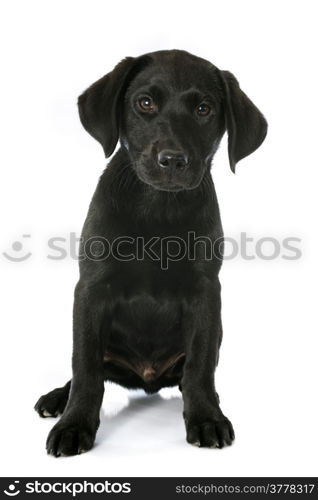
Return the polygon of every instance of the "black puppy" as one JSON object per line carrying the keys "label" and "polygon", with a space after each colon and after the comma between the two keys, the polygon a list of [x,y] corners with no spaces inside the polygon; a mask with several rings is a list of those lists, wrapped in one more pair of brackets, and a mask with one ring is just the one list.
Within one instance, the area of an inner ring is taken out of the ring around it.
{"label": "black puppy", "polygon": [[220,286],[218,275],[222,260],[222,229],[216,195],[210,172],[211,161],[226,129],[230,165],[233,173],[237,162],[257,149],[266,136],[267,124],[261,113],[243,92],[234,76],[229,72],[221,71],[209,62],[183,51],[172,50],[152,53],[136,58],[127,58],[118,64],[115,69],[88,88],[79,98],[79,112],[83,126],[103,147],[106,157],[111,156],[120,138],[120,148],[101,177],[91,203],[83,231],[80,255],[80,280],[75,289],[74,322],[73,377],[65,386],[42,396],[35,407],[41,416],[63,415],[47,438],[47,452],[56,456],[78,454],[92,448],[98,426],[105,379],[130,388],[142,388],[150,394],[164,387],[178,385],[182,391],[187,442],[206,447],[221,447],[231,444],[234,434],[232,425],[221,411],[214,381],[222,335]]}

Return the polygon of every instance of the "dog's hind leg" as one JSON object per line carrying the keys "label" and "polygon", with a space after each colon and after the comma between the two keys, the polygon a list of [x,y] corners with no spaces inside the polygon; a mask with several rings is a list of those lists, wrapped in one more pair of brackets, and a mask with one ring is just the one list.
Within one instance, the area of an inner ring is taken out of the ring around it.
{"label": "dog's hind leg", "polygon": [[55,389],[45,395],[41,396],[37,402],[34,408],[41,417],[56,417],[63,413],[68,400],[71,384],[70,380],[66,385],[60,388]]}

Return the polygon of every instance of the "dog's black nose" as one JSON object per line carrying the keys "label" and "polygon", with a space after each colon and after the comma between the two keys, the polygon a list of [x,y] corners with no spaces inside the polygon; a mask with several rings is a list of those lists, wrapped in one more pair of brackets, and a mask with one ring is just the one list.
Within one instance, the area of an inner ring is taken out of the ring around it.
{"label": "dog's black nose", "polygon": [[186,167],[188,163],[188,156],[184,153],[182,151],[166,150],[162,150],[158,155],[158,163],[160,167],[165,168],[169,167],[170,168],[182,169]]}

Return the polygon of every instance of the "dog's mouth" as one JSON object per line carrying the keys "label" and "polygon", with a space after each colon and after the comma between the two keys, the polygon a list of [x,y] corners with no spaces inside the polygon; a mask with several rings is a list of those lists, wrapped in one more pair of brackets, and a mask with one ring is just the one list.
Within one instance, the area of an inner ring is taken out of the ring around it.
{"label": "dog's mouth", "polygon": [[153,180],[140,175],[138,175],[138,176],[141,181],[157,190],[161,191],[176,192],[182,191],[188,189],[190,188],[180,184],[176,184],[172,181],[168,182]]}
{"label": "dog's mouth", "polygon": [[144,183],[159,191],[177,192],[181,191],[192,190],[198,187],[202,180],[204,173],[204,168],[199,172],[194,173],[189,163],[186,168],[177,172],[173,172],[160,168],[154,161],[142,159],[135,163],[135,170],[139,179]]}

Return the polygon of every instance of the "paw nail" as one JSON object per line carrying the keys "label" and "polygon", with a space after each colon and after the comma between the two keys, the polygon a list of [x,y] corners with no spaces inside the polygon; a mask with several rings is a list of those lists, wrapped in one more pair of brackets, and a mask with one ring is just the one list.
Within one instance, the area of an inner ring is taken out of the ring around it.
{"label": "paw nail", "polygon": [[42,415],[45,417],[52,417],[52,414],[47,411],[48,410],[43,410]]}
{"label": "paw nail", "polygon": [[195,441],[195,442],[190,443],[194,446],[200,447],[200,442],[199,441]]}

